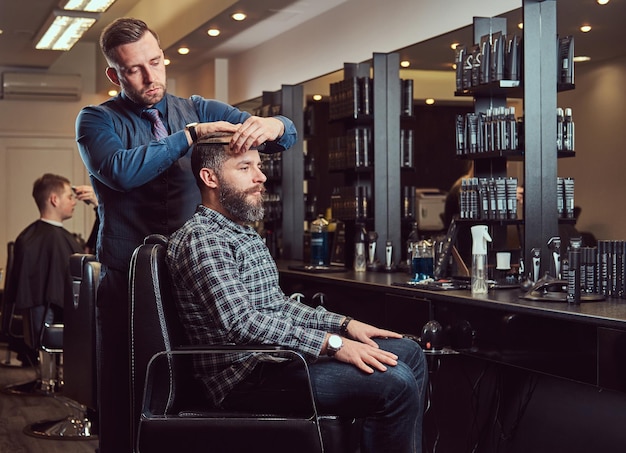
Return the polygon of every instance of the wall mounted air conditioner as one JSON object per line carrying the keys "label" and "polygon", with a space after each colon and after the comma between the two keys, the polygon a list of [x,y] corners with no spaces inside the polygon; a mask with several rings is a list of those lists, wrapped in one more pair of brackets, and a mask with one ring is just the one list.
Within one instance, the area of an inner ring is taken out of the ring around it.
{"label": "wall mounted air conditioner", "polygon": [[82,94],[82,80],[79,74],[28,73],[5,72],[2,78],[3,98],[9,100],[39,100],[62,101],[75,101],[80,99]]}

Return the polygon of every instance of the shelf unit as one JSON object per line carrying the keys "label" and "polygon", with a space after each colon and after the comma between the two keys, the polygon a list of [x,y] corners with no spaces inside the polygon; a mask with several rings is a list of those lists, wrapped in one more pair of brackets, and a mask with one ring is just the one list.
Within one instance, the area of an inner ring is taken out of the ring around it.
{"label": "shelf unit", "polygon": [[[281,258],[288,259],[301,259],[303,252],[303,242],[304,228],[303,224],[304,212],[304,194],[303,190],[304,168],[303,147],[302,140],[297,140],[290,150],[279,155],[280,179],[268,178],[266,185],[269,190],[279,197],[281,216],[267,225],[275,231],[274,241],[280,242]],[[260,111],[254,113],[264,116],[280,114],[292,120],[299,134],[303,129],[303,87],[299,85],[282,85],[280,90],[272,92],[263,92]],[[266,159],[272,159],[277,157],[269,155]],[[277,257],[277,251],[273,254]],[[271,244],[267,245],[272,249]]]}
{"label": "shelf unit", "polygon": [[[550,238],[558,235],[557,188],[557,159],[561,157],[572,157],[574,152],[557,152],[556,142],[557,72],[557,61],[556,0],[523,0],[523,84],[517,81],[507,80],[483,85],[466,90],[456,91],[458,96],[474,96],[476,113],[483,112],[488,108],[505,107],[507,97],[517,97],[523,93],[524,113],[523,150],[477,153],[466,157],[474,160],[476,177],[506,177],[507,160],[521,160],[524,165],[524,196],[523,249],[526,264],[533,248],[541,249],[542,274],[549,270],[550,254],[547,245]],[[480,42],[481,37],[499,32],[506,34],[507,28],[506,19],[476,17],[474,21],[474,42]],[[505,248],[507,223],[485,220],[494,230],[492,235],[494,250]],[[558,89],[572,89],[574,86],[559,86]]]}
{"label": "shelf unit", "polygon": [[[524,29],[523,34],[523,86],[507,81],[488,87],[486,93],[475,97],[475,111],[505,105],[507,93],[523,93],[524,105],[524,152],[504,152],[474,159],[477,174],[506,177],[506,162],[511,159],[524,161],[524,212],[523,255],[529,257],[533,248],[541,248],[542,266],[548,266],[550,256],[546,244],[551,237],[558,235],[558,224],[556,183],[557,177],[557,158],[573,155],[566,153],[557,153],[555,116],[557,88],[556,0],[523,0]],[[394,250],[394,261],[398,262],[402,248],[401,237],[401,202],[402,198],[400,142],[401,116],[401,85],[399,75],[399,54],[374,53],[371,66],[363,64],[346,64],[344,77],[372,75],[374,99],[373,125],[374,161],[373,175],[374,227],[379,236],[377,258],[384,263],[384,242],[391,240]],[[304,212],[304,197],[302,185],[304,178],[304,162],[301,139],[293,149],[283,155],[283,257],[289,259],[303,259]],[[303,122],[303,101],[300,87],[283,86],[282,112],[293,120],[301,132]],[[507,27],[502,18],[475,18],[474,37],[477,43],[482,36]],[[352,238],[346,237],[346,246],[351,246]],[[347,261],[351,256],[350,251],[346,250]]]}
{"label": "shelf unit", "polygon": [[[359,223],[364,223],[368,231],[373,229],[378,234],[377,247],[377,259],[384,264],[385,243],[391,240],[394,250],[394,262],[398,262],[401,251],[401,160],[400,149],[401,85],[399,75],[399,55],[395,53],[390,54],[374,53],[371,61],[360,63],[344,63],[344,82],[356,79],[369,79],[371,96],[369,100],[374,109],[369,113],[351,112],[345,115],[330,114],[328,131],[330,140],[346,137],[348,131],[357,128],[369,128],[371,132],[370,165],[358,166],[340,165],[335,169],[331,164],[319,165],[326,160],[316,159],[316,179],[322,179],[324,174],[331,175],[336,187],[351,187],[362,186],[367,188],[369,194],[368,211],[362,218],[337,215],[345,224],[345,265],[350,267],[352,263],[355,226]],[[316,150],[308,149],[307,153],[319,152],[328,153],[332,146]],[[331,99],[329,110],[333,111],[336,107]],[[319,205],[317,214],[323,214]]]}

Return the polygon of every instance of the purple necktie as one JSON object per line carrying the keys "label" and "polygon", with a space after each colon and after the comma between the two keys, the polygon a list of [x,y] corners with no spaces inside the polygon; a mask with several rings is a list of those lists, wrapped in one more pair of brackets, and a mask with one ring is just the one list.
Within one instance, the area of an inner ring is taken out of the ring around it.
{"label": "purple necktie", "polygon": [[161,140],[169,135],[160,117],[158,109],[153,108],[144,110],[152,124],[152,131],[154,135],[157,140]]}

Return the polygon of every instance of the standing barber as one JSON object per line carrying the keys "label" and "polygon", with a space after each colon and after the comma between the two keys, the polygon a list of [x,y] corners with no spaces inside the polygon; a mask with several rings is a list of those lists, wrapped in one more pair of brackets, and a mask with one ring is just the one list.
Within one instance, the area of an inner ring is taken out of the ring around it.
{"label": "standing barber", "polygon": [[76,120],[76,132],[79,151],[88,170],[99,201],[100,226],[97,245],[97,258],[103,265],[103,275],[98,292],[99,322],[101,337],[99,369],[100,453],[127,453],[133,450],[130,417],[130,376],[128,352],[128,268],[131,255],[146,235],[154,233],[169,235],[192,216],[200,198],[190,167],[190,147],[198,138],[214,132],[229,132],[234,134],[230,146],[234,152],[244,152],[267,141],[266,152],[279,152],[291,147],[296,140],[296,131],[292,122],[283,116],[263,118],[250,115],[224,103],[195,96],[186,99],[167,94],[164,57],[157,34],[142,21],[130,18],[120,18],[108,25],[101,35],[100,46],[108,64],[106,74],[113,83],[121,87],[121,94],[97,106],[89,106],[82,109]]}

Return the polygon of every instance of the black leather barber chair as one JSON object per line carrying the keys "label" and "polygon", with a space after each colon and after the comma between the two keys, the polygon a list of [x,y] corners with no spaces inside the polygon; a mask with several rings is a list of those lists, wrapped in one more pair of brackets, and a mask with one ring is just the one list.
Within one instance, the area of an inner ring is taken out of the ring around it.
{"label": "black leather barber chair", "polygon": [[252,352],[273,353],[301,360],[304,368],[307,364],[299,354],[269,346],[247,348],[234,346],[184,347],[185,340],[172,296],[170,278],[165,262],[165,237],[149,236],[145,244],[134,250],[129,278],[130,304],[131,390],[133,430],[137,453],[156,453],[173,451],[198,452],[248,452],[252,451],[293,452],[355,452],[355,420],[317,413],[309,382],[308,393],[310,407],[305,414],[285,414],[273,410],[244,413],[234,413],[212,408],[203,401],[201,386],[193,377],[191,359],[197,354],[221,354],[234,352]]}
{"label": "black leather barber chair", "polygon": [[[39,359],[39,350],[31,346],[35,343],[39,344],[39,339],[28,341],[25,335],[25,323],[33,324],[33,318],[25,319],[22,311],[15,308],[15,300],[11,297],[13,283],[11,277],[14,255],[14,242],[9,242],[7,246],[7,256],[6,277],[2,305],[0,328],[3,340],[7,342],[6,354],[2,362],[2,366],[7,367],[18,366],[35,367],[36,375],[35,379],[6,386],[1,391],[14,395],[44,395],[49,393],[49,382],[42,378],[42,369]],[[39,327],[29,330],[29,336],[33,329],[39,331]]]}
{"label": "black leather barber chair", "polygon": [[[73,299],[66,302],[64,309],[64,324],[50,324],[44,322],[40,329],[40,341],[38,345],[41,351],[41,365],[50,368],[42,370],[42,376],[49,376],[48,386],[50,390],[56,388],[61,391],[53,395],[69,409],[69,415],[59,420],[46,420],[31,424],[24,429],[25,433],[34,437],[57,440],[91,440],[96,438],[94,431],[96,408],[96,296],[99,279],[100,263],[96,262],[94,255],[84,254],[75,254],[70,257],[70,266],[73,282]],[[25,311],[27,338],[34,338],[34,329],[42,323],[43,311],[36,308]],[[60,355],[63,359],[62,364],[56,360]]]}
{"label": "black leather barber chair", "polygon": [[[27,347],[24,342],[21,316],[15,312],[15,302],[10,295],[10,291],[11,281],[10,277],[13,265],[15,243],[12,241],[7,243],[7,261],[4,273],[4,289],[0,311],[0,341],[5,342],[6,346],[4,358],[0,360],[0,366],[5,367],[12,367],[35,366],[37,363],[36,354]],[[35,380],[25,384],[13,385],[8,387],[16,392],[19,391],[31,393],[35,387]]]}

